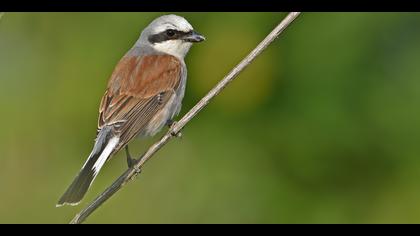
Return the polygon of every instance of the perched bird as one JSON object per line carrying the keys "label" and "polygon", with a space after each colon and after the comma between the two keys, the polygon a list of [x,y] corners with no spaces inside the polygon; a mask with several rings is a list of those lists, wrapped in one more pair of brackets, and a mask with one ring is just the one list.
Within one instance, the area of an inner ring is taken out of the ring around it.
{"label": "perched bird", "polygon": [[105,162],[121,149],[126,148],[127,156],[127,162],[130,168],[134,163],[134,159],[130,157],[128,150],[128,143],[135,137],[153,136],[166,125],[171,125],[173,117],[179,113],[186,85],[187,71],[184,59],[193,43],[205,40],[204,36],[194,31],[190,23],[182,17],[175,15],[165,15],[155,19],[144,29],[136,43],[124,56],[116,66],[112,74],[100,104],[97,135],[93,149],[77,176],[59,200],[56,206],[68,205],[77,205],[82,199]]}

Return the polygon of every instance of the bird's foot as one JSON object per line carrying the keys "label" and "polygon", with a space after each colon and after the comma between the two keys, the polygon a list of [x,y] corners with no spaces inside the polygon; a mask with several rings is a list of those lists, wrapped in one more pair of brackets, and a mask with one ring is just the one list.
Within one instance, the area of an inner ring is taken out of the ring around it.
{"label": "bird's foot", "polygon": [[167,121],[167,125],[168,125],[170,132],[171,130],[171,135],[175,137],[180,138],[182,137],[182,133],[180,131],[178,132],[174,132],[172,129],[177,122],[170,119],[170,120]]}
{"label": "bird's foot", "polygon": [[170,119],[168,119],[166,123],[166,124],[170,129],[171,127],[174,123],[176,123],[174,120]]}
{"label": "bird's foot", "polygon": [[132,180],[133,180],[141,173],[141,169],[139,168],[134,167],[134,174],[129,178]]}

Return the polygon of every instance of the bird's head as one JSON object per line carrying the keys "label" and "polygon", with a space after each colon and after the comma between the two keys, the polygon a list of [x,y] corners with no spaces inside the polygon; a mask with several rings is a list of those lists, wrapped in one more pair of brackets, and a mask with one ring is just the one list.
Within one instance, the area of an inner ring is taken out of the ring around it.
{"label": "bird's head", "polygon": [[188,52],[193,43],[200,42],[206,40],[204,36],[196,32],[188,21],[182,17],[175,15],[164,15],[153,20],[143,31],[139,39],[139,43],[149,45],[156,50],[161,52],[175,56],[179,58],[184,58]]}

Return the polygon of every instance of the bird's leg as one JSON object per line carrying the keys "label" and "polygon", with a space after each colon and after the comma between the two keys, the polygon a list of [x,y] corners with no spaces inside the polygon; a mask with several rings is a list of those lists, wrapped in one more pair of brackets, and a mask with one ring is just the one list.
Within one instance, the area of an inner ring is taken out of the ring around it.
{"label": "bird's leg", "polygon": [[[168,119],[166,123],[170,130],[177,122],[171,119]],[[176,137],[180,138],[182,137],[182,133],[180,132],[177,133],[171,132],[171,135]]]}
{"label": "bird's leg", "polygon": [[125,150],[126,154],[128,167],[131,168],[134,166],[137,160],[131,157],[130,153],[129,152],[128,146],[129,145],[125,146]]}

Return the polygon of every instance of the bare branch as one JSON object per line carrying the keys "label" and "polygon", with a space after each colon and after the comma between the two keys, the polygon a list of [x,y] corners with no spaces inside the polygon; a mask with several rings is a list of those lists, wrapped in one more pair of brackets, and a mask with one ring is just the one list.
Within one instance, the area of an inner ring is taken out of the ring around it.
{"label": "bare branch", "polygon": [[159,150],[182,130],[185,125],[192,119],[216,96],[232,81],[236,78],[239,73],[245,68],[270,44],[284,31],[293,20],[297,18],[300,13],[298,12],[293,12],[288,14],[266,38],[226,76],[204,97],[186,114],[177,122],[172,125],[168,132],[157,142],[148,149],[134,166],[126,171],[109,187],[101,194],[87,207],[78,214],[75,217],[70,223],[77,224],[81,223],[92,213],[107,200],[112,196],[128,182],[136,177],[146,162]]}

